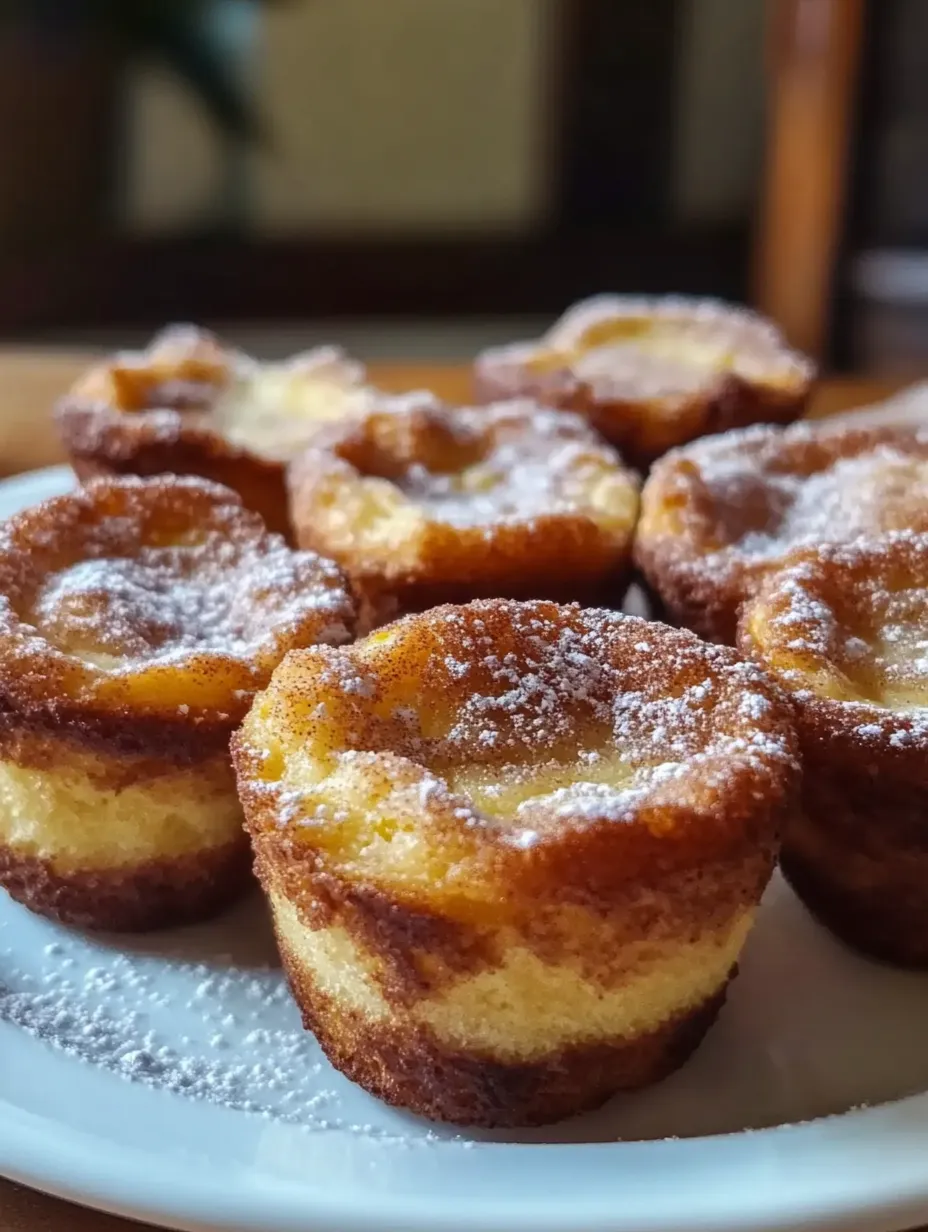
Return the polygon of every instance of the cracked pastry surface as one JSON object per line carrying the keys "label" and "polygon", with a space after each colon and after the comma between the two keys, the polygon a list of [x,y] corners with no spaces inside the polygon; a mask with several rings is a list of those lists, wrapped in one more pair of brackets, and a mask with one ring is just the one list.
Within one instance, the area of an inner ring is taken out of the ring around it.
{"label": "cracked pastry surface", "polygon": [[759,582],[794,548],[900,529],[928,529],[928,431],[905,427],[859,428],[808,423],[784,429],[757,427],[700,441],[667,455],[656,464],[644,488],[635,547],[636,559],[648,582],[674,619],[713,640],[734,642],[739,608]]}
{"label": "cracked pastry surface", "polygon": [[434,1119],[497,1126],[548,1122],[596,1106],[616,1091],[653,1083],[684,1061],[715,1017],[773,865],[780,814],[792,794],[796,767],[788,712],[759,671],[730,650],[705,645],[690,634],[607,611],[494,599],[408,616],[350,646],[291,654],[277,670],[233,741],[233,753],[258,875],[269,900],[287,973],[305,1019],[336,1066],[375,1095]]}
{"label": "cracked pastry surface", "polygon": [[395,397],[379,396],[366,413],[324,431],[290,469],[292,515],[298,542],[337,560],[365,594],[383,597],[403,611],[418,610],[440,603],[486,597],[619,600],[638,508],[638,484],[614,450],[594,434],[582,420],[521,399],[478,409],[446,406],[426,392]]}
{"label": "cracked pastry surface", "polygon": [[674,297],[653,298],[599,295],[573,305],[540,340],[489,349],[476,359],[475,381],[479,396],[489,400],[521,394],[585,415],[604,436],[618,446],[629,463],[644,469],[669,449],[705,435],[760,422],[788,423],[803,414],[815,373],[811,360],[790,349],[772,322],[744,309],[714,301]]}
{"label": "cracked pastry surface", "polygon": [[246,882],[248,859],[228,751],[230,734],[287,650],[321,641],[341,642],[354,634],[356,611],[341,570],[311,553],[292,551],[229,491],[199,479],[169,477],[100,481],[17,514],[0,527],[0,884],[33,909],[84,927],[139,929],[173,924],[208,914],[233,897]]}
{"label": "cracked pastry surface", "polygon": [[163,473],[193,474],[223,484],[240,493],[245,506],[261,514],[271,531],[289,533],[284,467],[322,423],[349,413],[354,400],[364,398],[365,368],[335,347],[319,347],[278,363],[261,363],[223,344],[210,333],[192,326],[171,326],[156,336],[145,351],[119,353],[91,368],[56,407],[56,423],[76,473],[81,480],[116,474],[153,475]]}
{"label": "cracked pastry surface", "polygon": [[740,642],[792,695],[804,766],[802,807],[786,822],[781,860],[785,873],[811,910],[841,938],[864,952],[904,965],[928,967],[928,536],[904,531],[842,545],[825,545],[796,551],[768,578],[742,615]]}

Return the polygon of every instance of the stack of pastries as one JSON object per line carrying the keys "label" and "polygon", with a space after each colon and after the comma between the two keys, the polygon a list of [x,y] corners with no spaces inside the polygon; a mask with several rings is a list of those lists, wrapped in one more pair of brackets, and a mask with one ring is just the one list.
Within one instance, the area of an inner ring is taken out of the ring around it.
{"label": "stack of pastries", "polygon": [[[389,396],[337,347],[263,365],[191,327],[168,329],[147,350],[98,364],[60,401],[55,417],[82,488],[13,517],[0,530],[0,884],[32,909],[79,927],[150,930],[216,913],[247,885],[249,858],[266,897],[294,998],[333,1064],[374,1095],[430,1118],[494,1127],[547,1123],[658,1080],[686,1060],[717,1016],[778,855],[786,876],[815,915],[850,945],[891,962],[928,967],[928,616],[928,432],[803,424],[814,367],[756,314],[712,302],[601,296],[572,307],[541,340],[489,350],[474,361],[474,406],[448,406],[426,391]],[[669,624],[620,614],[633,570]]]}

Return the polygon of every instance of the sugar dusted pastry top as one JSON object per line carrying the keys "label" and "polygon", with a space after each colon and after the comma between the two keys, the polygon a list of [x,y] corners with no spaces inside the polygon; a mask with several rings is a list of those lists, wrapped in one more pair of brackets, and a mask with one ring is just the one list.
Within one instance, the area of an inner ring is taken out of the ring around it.
{"label": "sugar dusted pastry top", "polygon": [[[318,424],[348,413],[353,399],[364,395],[365,368],[335,347],[319,347],[278,363],[263,363],[224,345],[214,335],[193,326],[172,326],[158,334],[144,351],[120,353],[90,369],[76,384],[61,405],[96,410],[99,415],[85,426],[84,434],[105,431],[106,421],[99,417],[102,412],[137,417],[137,431],[152,441],[171,442],[183,431],[212,432],[231,449],[244,451],[272,461],[284,461],[300,449]],[[93,442],[77,439],[87,449]]]}
{"label": "sugar dusted pastry top", "polygon": [[866,746],[881,743],[899,751],[914,747],[928,749],[928,535],[902,530],[874,538],[797,550],[766,581],[742,617],[741,640],[745,650],[757,656],[788,688],[802,710],[821,719],[835,733]]}
{"label": "sugar dusted pastry top", "polygon": [[593,403],[647,403],[651,414],[675,417],[683,404],[713,389],[726,377],[783,392],[805,391],[814,376],[814,366],[805,357],[789,349],[775,325],[747,310],[704,298],[599,295],[573,305],[539,340],[511,344],[487,350],[478,361],[478,372],[522,368],[527,375],[542,377],[549,392],[565,396],[584,387]]}
{"label": "sugar dusted pastry top", "polygon": [[643,297],[603,295],[582,301],[570,308],[535,345],[527,363],[538,372],[564,370],[591,389],[595,397],[605,400],[658,400],[670,411],[675,397],[692,394],[726,373],[748,382],[782,388],[800,387],[812,379],[812,363],[789,348],[773,324],[747,310],[710,300],[675,297]]}
{"label": "sugar dusted pastry top", "polygon": [[241,505],[239,498],[228,490],[195,478],[166,477],[96,481],[77,493],[54,498],[14,516],[0,527],[0,694],[19,709],[79,708],[232,721],[244,714],[256,689],[264,685],[283,654],[292,647],[348,640],[355,630],[355,607],[339,568],[309,552],[294,552]]}
{"label": "sugar dusted pastry top", "polygon": [[905,427],[863,428],[808,422],[783,429],[763,425],[697,441],[658,460],[644,488],[636,541],[637,559],[666,602],[720,614],[712,622],[726,630],[736,619],[738,607],[757,580],[794,548],[896,529],[928,528],[928,431]]}
{"label": "sugar dusted pastry top", "polygon": [[638,506],[637,482],[616,453],[582,419],[521,399],[475,408],[445,406],[427,392],[371,399],[366,413],[324,430],[290,469],[294,519],[301,539],[342,563],[354,574],[404,582],[474,580],[475,584],[511,581],[519,570],[538,571],[548,550],[562,553],[550,572],[571,568],[570,551],[578,574],[586,565],[604,572],[612,559],[628,552]]}
{"label": "sugar dusted pastry top", "polygon": [[319,648],[288,657],[256,703],[237,740],[240,776],[247,762],[247,791],[274,793],[280,819],[296,843],[309,843],[336,863],[342,876],[403,885],[412,897],[496,895],[503,868],[522,878],[562,876],[562,893],[588,892],[602,880],[614,885],[646,871],[726,855],[753,841],[747,817],[779,805],[795,770],[789,718],[761,673],[730,650],[708,646],[689,634],[603,610],[491,600],[409,616],[347,648]]}
{"label": "sugar dusted pastry top", "polygon": [[699,437],[755,423],[787,423],[799,418],[806,406],[815,375],[813,363],[790,348],[771,322],[744,309],[714,301],[674,297],[654,298],[601,295],[573,305],[541,339],[488,349],[478,356],[474,366],[475,386],[482,401],[527,393],[548,404],[584,414],[605,437],[617,445],[631,464],[645,469],[669,449]]}

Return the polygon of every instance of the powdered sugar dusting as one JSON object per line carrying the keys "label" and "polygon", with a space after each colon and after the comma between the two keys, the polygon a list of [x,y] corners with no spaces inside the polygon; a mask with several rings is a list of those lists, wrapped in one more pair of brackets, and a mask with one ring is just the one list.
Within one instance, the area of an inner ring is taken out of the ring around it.
{"label": "powdered sugar dusting", "polygon": [[477,527],[567,513],[585,513],[592,518],[624,509],[630,523],[636,500],[634,478],[625,471],[616,452],[596,435],[581,416],[552,410],[528,399],[515,399],[480,408],[448,407],[425,393],[391,397],[382,395],[370,401],[370,418],[337,451],[364,475],[387,476],[408,501],[423,508],[431,520],[455,527]]}
{"label": "powdered sugar dusting", "polygon": [[[394,1143],[428,1141],[431,1135],[419,1131],[406,1135],[398,1118],[395,1128],[376,1127],[352,1114],[354,1090],[329,1066],[313,1036],[303,1029],[279,966],[249,959],[236,966],[231,957],[212,953],[205,960],[170,958],[172,946],[183,949],[184,932],[162,938],[163,956],[125,952],[66,933],[43,921],[34,921],[32,930],[54,938],[21,965],[8,950],[0,949],[0,1020],[14,1024],[58,1051],[125,1080],[315,1132],[338,1130]],[[255,949],[254,937],[265,937],[264,951],[273,960],[273,947],[263,918],[253,918],[246,931]],[[246,936],[245,925],[225,925],[231,941]],[[242,920],[256,916],[257,903],[239,909]],[[198,929],[185,934],[189,948],[195,952]],[[222,931],[215,925],[198,933],[220,939]]]}
{"label": "powdered sugar dusting", "polygon": [[808,688],[810,674],[819,673],[832,705],[851,714],[857,713],[856,731],[865,740],[889,737],[896,748],[928,740],[928,634],[928,536],[900,530],[874,539],[859,539],[849,544],[825,544],[801,554],[780,572],[771,577],[758,601],[766,626],[764,653],[787,651],[789,656],[778,669],[786,682],[801,693],[800,699],[816,694]]}
{"label": "powdered sugar dusting", "polygon": [[[691,635],[609,611],[490,601],[437,611],[396,624],[387,642],[332,651],[313,658],[318,676],[307,687],[338,691],[338,704],[312,723],[307,743],[341,747],[339,767],[382,785],[390,782],[390,808],[410,817],[432,812],[505,835],[508,844],[531,849],[567,815],[577,824],[599,820],[630,821],[651,793],[686,794],[691,776],[702,777],[721,791],[747,773],[760,784],[777,782],[793,768],[790,738],[762,673],[729,650],[708,646]],[[398,722],[390,704],[392,682],[415,674],[422,712],[417,722]],[[303,814],[310,825],[315,796],[308,793]]]}
{"label": "powdered sugar dusting", "polygon": [[[618,749],[631,765],[645,764],[652,782],[657,760],[665,764],[668,754],[681,764],[720,740],[729,720],[739,729],[767,718],[771,703],[755,669],[720,650],[684,637],[658,636],[655,626],[613,613],[587,611],[582,625],[569,624],[557,629],[538,616],[528,617],[522,631],[528,636],[528,653],[484,653],[479,665],[493,687],[465,695],[446,739],[464,750],[475,738],[497,749],[523,749],[535,754],[578,736]],[[627,648],[638,661],[626,660],[617,647],[638,636],[638,625],[657,642],[662,668],[650,668],[650,651],[637,650],[637,640]],[[476,621],[463,639],[477,650],[490,639]],[[775,757],[783,751],[777,737],[770,736],[766,752]],[[443,617],[451,625],[463,620],[458,612]],[[597,758],[596,748],[584,750],[587,763]],[[594,799],[603,800],[602,784],[597,784]]]}
{"label": "powdered sugar dusting", "polygon": [[83,451],[107,453],[107,440],[114,430],[125,440],[135,437],[169,447],[190,434],[196,438],[210,432],[227,441],[232,450],[243,449],[272,460],[285,461],[303,449],[322,423],[349,413],[367,391],[365,367],[336,346],[320,346],[278,363],[263,363],[234,348],[228,347],[212,334],[193,325],[172,326],[159,333],[144,351],[119,353],[85,373],[58,409],[70,432],[76,432]]}
{"label": "powdered sugar dusting", "polygon": [[[802,423],[784,431],[760,426],[709,438],[668,455],[663,474],[675,492],[679,486],[678,513],[703,552],[689,563],[702,573],[728,569],[732,557],[760,564],[773,561],[794,548],[925,524],[928,519],[928,434],[903,429],[875,434]],[[684,477],[679,468],[682,460],[694,469]],[[681,543],[677,564],[686,566]]]}
{"label": "powdered sugar dusting", "polygon": [[[280,538],[266,534],[257,519],[240,508],[224,490],[193,480],[125,480],[97,485],[30,510],[9,521],[0,533],[0,633],[13,643],[10,649],[75,659],[99,673],[131,672],[156,664],[179,663],[194,657],[219,656],[267,673],[262,657],[295,644],[341,643],[353,636],[355,609],[342,574],[333,564],[309,552],[293,552]],[[238,686],[229,702],[247,703],[248,690]],[[174,527],[171,536],[161,533],[161,525]]]}
{"label": "powdered sugar dusting", "polygon": [[714,384],[730,373],[761,385],[772,383],[797,388],[810,381],[814,367],[804,356],[790,350],[774,324],[744,309],[713,300],[671,296],[657,298],[603,294],[573,304],[540,341],[497,348],[484,353],[480,363],[488,367],[515,362],[540,367],[541,371],[563,368],[563,380],[583,382],[599,399],[666,399],[665,413],[673,414],[681,398]]}
{"label": "powdered sugar dusting", "polygon": [[828,469],[808,477],[782,475],[770,478],[774,488],[774,503],[782,509],[775,524],[763,530],[751,532],[740,540],[740,549],[750,555],[763,557],[781,553],[784,548],[818,543],[838,536],[849,539],[896,521],[913,502],[913,495],[918,494],[922,501],[928,499],[928,466],[915,464],[911,458],[897,447],[885,444],[864,455],[841,459]]}
{"label": "powdered sugar dusting", "polygon": [[306,573],[299,558],[281,551],[265,557],[258,553],[243,553],[227,542],[212,545],[211,564],[229,570],[220,583],[206,584],[183,549],[143,549],[135,559],[101,558],[83,560],[50,576],[40,589],[33,610],[36,628],[72,649],[92,648],[99,653],[158,662],[196,651],[215,651],[245,657],[262,634],[249,605],[276,592],[280,602],[275,618],[283,629],[294,629],[307,611],[333,614],[332,626],[323,630],[332,641],[348,640],[344,594],[336,588],[300,588]]}
{"label": "powdered sugar dusting", "polygon": [[460,646],[476,656],[485,685],[473,691],[467,690],[446,739],[450,744],[463,748],[475,739],[501,753],[504,748],[542,749],[574,734],[579,716],[598,722],[607,721],[610,706],[609,667],[600,660],[607,647],[593,619],[584,631],[568,625],[558,630],[542,617],[528,616],[521,631],[528,636],[528,652],[500,651],[492,633],[479,618],[471,622],[468,616],[453,610],[442,617],[447,627],[460,630]]}

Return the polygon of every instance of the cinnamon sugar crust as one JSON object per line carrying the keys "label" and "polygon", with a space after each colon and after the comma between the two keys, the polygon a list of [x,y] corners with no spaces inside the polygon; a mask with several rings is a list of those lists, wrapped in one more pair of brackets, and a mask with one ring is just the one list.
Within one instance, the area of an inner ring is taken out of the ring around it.
{"label": "cinnamon sugar crust", "polygon": [[788,689],[794,706],[804,766],[802,806],[785,824],[782,861],[785,873],[811,910],[837,935],[864,952],[901,965],[928,967],[928,668],[928,535],[897,531],[871,540],[797,550],[767,579],[741,617],[740,644]]}
{"label": "cinnamon sugar crust", "polygon": [[362,593],[404,612],[482,596],[620,602],[638,507],[637,482],[615,453],[581,421],[522,399],[479,409],[448,407],[426,393],[372,399],[368,412],[324,431],[290,469],[292,512],[298,542],[340,562]]}
{"label": "cinnamon sugar crust", "polygon": [[[5,852],[0,882],[34,908],[93,925],[94,902],[100,903],[97,927],[156,927],[170,922],[167,904],[174,903],[182,920],[202,904],[220,902],[241,888],[245,843],[228,752],[229,736],[286,651],[322,640],[345,641],[355,632],[358,611],[338,567],[307,552],[294,552],[230,491],[197,479],[163,476],[156,479],[105,480],[19,513],[0,526],[0,846]],[[215,881],[223,870],[230,874],[226,890]]]}
{"label": "cinnamon sugar crust", "polygon": [[495,1129],[549,1124],[597,1108],[618,1092],[635,1090],[659,1082],[687,1061],[716,1019],[725,999],[726,986],[702,1005],[687,1010],[649,1034],[635,1039],[562,1048],[560,1052],[532,1062],[508,1063],[488,1054],[453,1050],[426,1027],[401,1019],[378,1024],[343,1006],[319,988],[312,976],[283,940],[280,947],[284,968],[307,1029],[313,1032],[331,1064],[351,1080],[385,1102],[435,1121]]}
{"label": "cinnamon sugar crust", "polygon": [[674,619],[711,639],[730,644],[735,640],[739,608],[761,581],[793,548],[901,529],[928,529],[928,432],[906,427],[860,428],[801,423],[787,429],[757,427],[704,440],[672,452],[656,464],[644,488],[635,545],[636,562]]}
{"label": "cinnamon sugar crust", "polygon": [[[594,1105],[616,1089],[652,1081],[679,1062],[707,1024],[731,974],[775,859],[779,819],[792,800],[796,770],[789,713],[761,674],[731,651],[706,645],[686,633],[608,612],[537,602],[484,601],[408,617],[347,648],[290,655],[233,740],[233,754],[258,876],[268,895],[298,1001],[335,1062],[375,1093],[431,1116],[485,1124],[534,1123]],[[365,1061],[350,1061],[351,1041],[364,1041]]]}
{"label": "cinnamon sugar crust", "polygon": [[141,932],[190,924],[211,918],[241,895],[248,883],[251,861],[247,843],[237,838],[218,848],[149,860],[134,866],[58,871],[53,860],[24,854],[0,844],[0,883],[14,899],[31,910],[74,928],[119,932]]}
{"label": "cinnamon sugar crust", "polygon": [[669,449],[702,436],[756,423],[789,423],[804,412],[815,375],[813,363],[790,348],[772,323],[744,309],[714,301],[676,297],[654,298],[601,295],[577,303],[538,341],[512,344],[485,351],[475,363],[475,385],[482,401],[528,394],[550,405],[580,413],[621,450],[630,464],[644,469]]}
{"label": "cinnamon sugar crust", "polygon": [[310,438],[320,423],[348,412],[352,400],[365,390],[364,368],[335,347],[321,347],[276,364],[263,364],[222,344],[212,333],[190,326],[172,326],[158,334],[145,351],[120,353],[90,369],[59,403],[54,417],[76,473],[81,480],[118,475],[192,474],[237,490],[246,507],[260,514],[271,531],[290,535],[284,475],[285,464]]}
{"label": "cinnamon sugar crust", "polygon": [[134,722],[155,739],[167,740],[167,724],[205,733],[218,726],[228,735],[247,710],[253,696],[288,649],[322,640],[341,642],[352,637],[356,609],[340,569],[312,553],[291,551],[279,537],[266,533],[259,517],[245,510],[233,492],[193,478],[165,476],[150,480],[130,479],[99,481],[79,492],[48,500],[7,520],[0,529],[0,695],[3,710],[53,719],[103,731],[125,721],[129,742]]}
{"label": "cinnamon sugar crust", "polygon": [[[610,892],[600,885],[579,883],[586,870],[579,841],[566,837],[541,868],[524,870],[511,889],[514,899],[504,912],[495,911],[476,928],[479,918],[455,918],[431,904],[398,897],[391,887],[351,883],[318,867],[310,872],[300,845],[282,843],[273,849],[256,842],[256,874],[267,892],[297,905],[300,923],[314,930],[344,929],[362,952],[375,959],[377,993],[393,1011],[408,1011],[425,998],[449,991],[460,980],[497,968],[516,945],[547,966],[563,965],[592,986],[612,987],[646,974],[659,952],[710,937],[723,950],[732,921],[753,910],[770,876],[775,837],[742,860],[709,860],[697,869],[653,870]],[[500,864],[499,879],[510,874]],[[254,815],[249,801],[245,815]]]}

